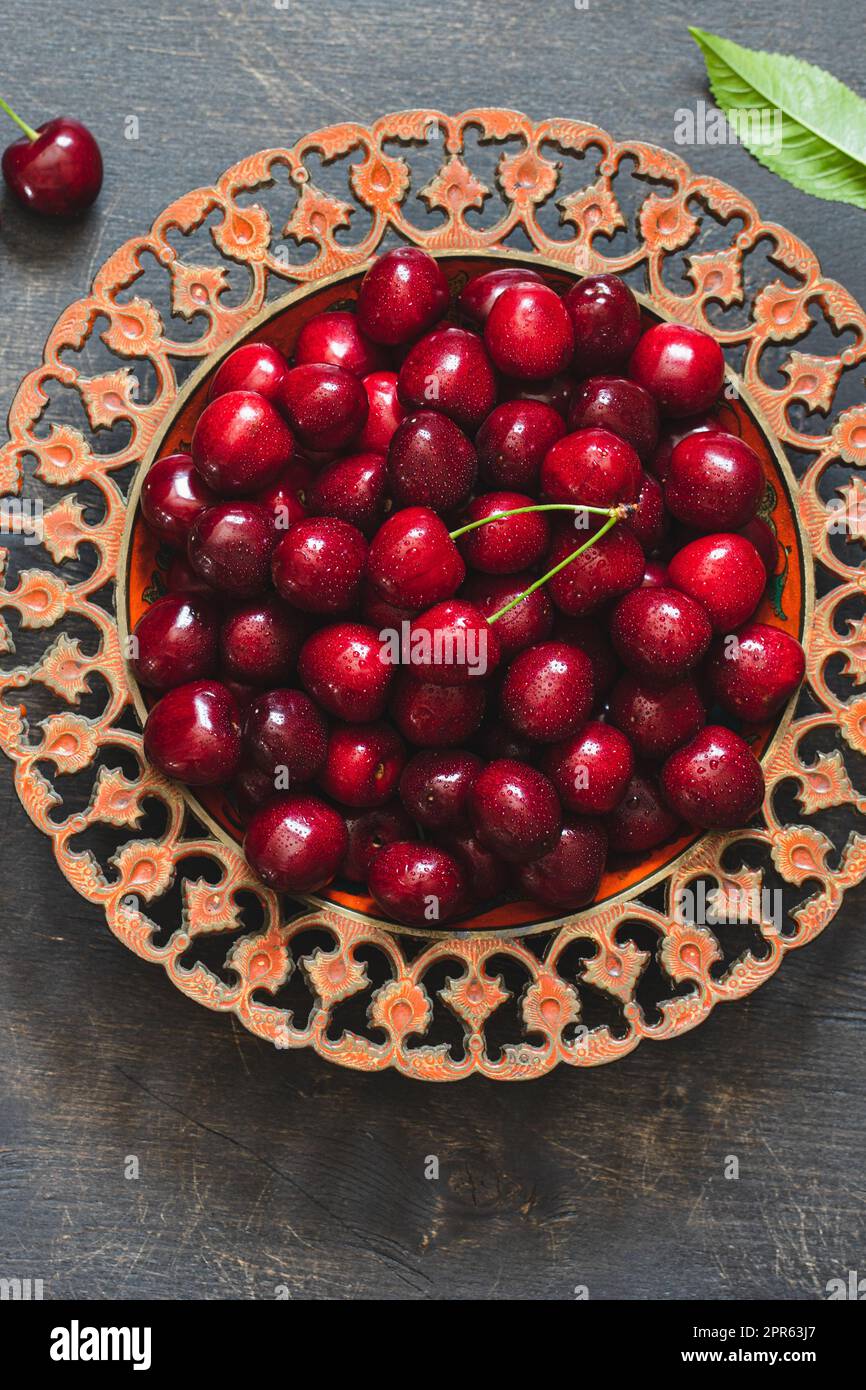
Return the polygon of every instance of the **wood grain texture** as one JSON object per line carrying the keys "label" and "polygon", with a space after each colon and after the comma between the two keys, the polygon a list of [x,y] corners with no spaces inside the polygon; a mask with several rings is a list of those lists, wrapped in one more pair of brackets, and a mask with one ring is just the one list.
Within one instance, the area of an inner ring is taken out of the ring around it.
{"label": "wood grain texture", "polygon": [[[77,897],[55,868],[48,844],[25,819],[5,764],[0,769],[2,961],[0,991],[0,1276],[43,1278],[47,1297],[273,1298],[284,1284],[293,1297],[569,1299],[580,1284],[595,1298],[813,1298],[863,1260],[866,1122],[864,893],[852,896],[824,938],[787,961],[780,976],[743,1005],[719,1009],[696,1033],[594,1072],[559,1072],[532,1086],[421,1087],[396,1076],[366,1077],[328,1067],[313,1056],[276,1053],[229,1021],[196,1008],[110,938],[99,912]],[[685,29],[689,23],[820,63],[862,92],[861,0],[819,8],[802,0],[728,4],[594,0],[581,12],[568,0],[454,0],[447,6],[324,0],[317,4],[184,0],[147,6],[67,0],[62,9],[4,0],[4,96],[35,122],[62,109],[91,123],[104,148],[107,181],[98,208],[74,228],[32,222],[6,200],[0,210],[0,310],[4,327],[0,395],[4,410],[60,310],[84,290],[100,261],[180,192],[207,181],[244,154],[330,122],[423,103],[450,110],[485,103],[593,119],[616,134],[672,143],[675,109],[707,96],[702,62]],[[686,157],[749,193],[765,215],[791,227],[818,251],[826,271],[864,298],[863,213],[791,190],[736,147],[707,147]],[[126,116],[139,117],[139,140],[124,139]],[[728,1156],[739,1159],[739,1180],[724,1178]],[[128,1155],[139,1158],[139,1178],[123,1176]],[[439,1158],[439,1179],[424,1177],[427,1157]]]}

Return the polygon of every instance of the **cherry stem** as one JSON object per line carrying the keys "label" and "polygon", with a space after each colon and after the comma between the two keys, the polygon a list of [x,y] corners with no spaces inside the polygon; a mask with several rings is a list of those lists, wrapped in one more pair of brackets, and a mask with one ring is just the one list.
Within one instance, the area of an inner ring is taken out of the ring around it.
{"label": "cherry stem", "polygon": [[536,504],[515,509],[494,512],[485,517],[467,524],[449,533],[452,540],[456,540],[465,534],[492,522],[518,515],[555,510],[563,510],[601,515],[616,521],[623,513],[623,507],[613,507],[605,508],[564,503],[552,503],[550,504]]}
{"label": "cherry stem", "polygon": [[0,110],[4,111],[32,142],[38,138],[38,132],[23,121],[1,97],[0,100]]}
{"label": "cherry stem", "polygon": [[[525,598],[544,585],[604,536],[627,511],[621,507],[607,512],[608,519],[602,527],[582,545],[542,576],[535,581],[521,593],[507,603],[487,620],[491,625],[522,602]],[[601,509],[580,508],[587,511]]]}

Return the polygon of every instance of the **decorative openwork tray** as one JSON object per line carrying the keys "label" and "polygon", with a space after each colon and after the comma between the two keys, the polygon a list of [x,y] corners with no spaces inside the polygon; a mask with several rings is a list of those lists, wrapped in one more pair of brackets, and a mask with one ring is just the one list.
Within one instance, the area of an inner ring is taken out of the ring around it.
{"label": "decorative openwork tray", "polygon": [[[0,740],[15,766],[16,791],[75,889],[103,907],[111,930],[142,958],[162,965],[180,990],[284,1048],[311,1047],[334,1062],[369,1071],[391,1067],[424,1080],[456,1080],[476,1072],[504,1081],[536,1077],[558,1065],[591,1066],[626,1055],[643,1038],[669,1038],[701,1023],[716,1003],[741,998],[773,975],[787,952],[814,939],[838,911],[844,891],[866,878],[866,836],[837,831],[866,809],[845,765],[866,751],[866,643],[860,546],[866,541],[866,488],[853,469],[866,465],[866,407],[859,403],[857,367],[866,357],[866,315],[840,285],[824,278],[811,250],[720,181],[694,175],[679,156],[639,142],[617,142],[594,125],[561,119],[537,123],[508,110],[482,109],[451,117],[428,109],[397,113],[371,126],[339,125],[243,160],[211,187],[187,193],[104,263],[89,294],[60,316],[41,363],[22,383],[10,412],[10,441],[0,452],[5,529],[19,532],[5,552],[0,651]],[[290,348],[306,316],[351,297],[368,259],[399,238],[438,254],[455,289],[484,257],[540,264],[554,280],[613,269],[645,294],[645,308],[713,332],[729,356],[729,422],[760,448],[769,482],[767,511],[783,557],[763,609],[806,644],[808,681],[795,707],[755,737],[769,787],[761,821],[747,830],[682,839],[649,861],[607,875],[599,904],[572,916],[545,923],[530,904],[513,904],[429,937],[385,925],[343,884],[292,914],[252,877],[241,854],[229,810],[218,797],[195,803],[143,762],[140,731],[141,699],[125,668],[122,637],[159,589],[162,559],[136,519],[140,479],[150,459],[188,439],[213,366],[235,343],[254,335]],[[675,909],[689,894],[711,907],[704,926]],[[28,545],[39,542],[38,568],[29,567]]]}

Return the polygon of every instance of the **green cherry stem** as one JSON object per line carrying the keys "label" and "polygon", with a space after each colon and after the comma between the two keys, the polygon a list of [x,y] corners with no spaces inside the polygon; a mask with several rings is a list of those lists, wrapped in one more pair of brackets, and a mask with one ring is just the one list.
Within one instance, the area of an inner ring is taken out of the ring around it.
{"label": "green cherry stem", "polygon": [[562,510],[600,515],[617,521],[623,509],[619,507],[605,508],[565,503],[551,503],[549,504],[540,504],[496,512],[465,525],[451,532],[450,537],[455,541],[465,534],[493,522],[510,517],[524,514],[557,510]]}
{"label": "green cherry stem", "polygon": [[38,139],[38,132],[23,121],[1,97],[0,100],[0,110],[4,111],[32,142]]}
{"label": "green cherry stem", "polygon": [[600,529],[582,545],[511,600],[487,619],[491,625],[514,608],[528,596],[541,587],[563,570],[605,535],[616,523],[619,519],[618,508],[614,515],[609,515],[608,519]]}

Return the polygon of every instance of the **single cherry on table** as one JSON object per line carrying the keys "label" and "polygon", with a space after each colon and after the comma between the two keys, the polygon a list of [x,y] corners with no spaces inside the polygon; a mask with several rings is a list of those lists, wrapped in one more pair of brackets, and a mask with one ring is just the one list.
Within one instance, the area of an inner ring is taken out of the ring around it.
{"label": "single cherry on table", "polygon": [[103,163],[99,145],[90,130],[81,122],[66,116],[55,117],[34,129],[18,116],[4,100],[0,99],[0,107],[23,132],[23,137],[6,146],[2,158],[2,172],[6,184],[24,207],[37,213],[58,217],[78,214],[90,207],[99,194],[103,179]]}

